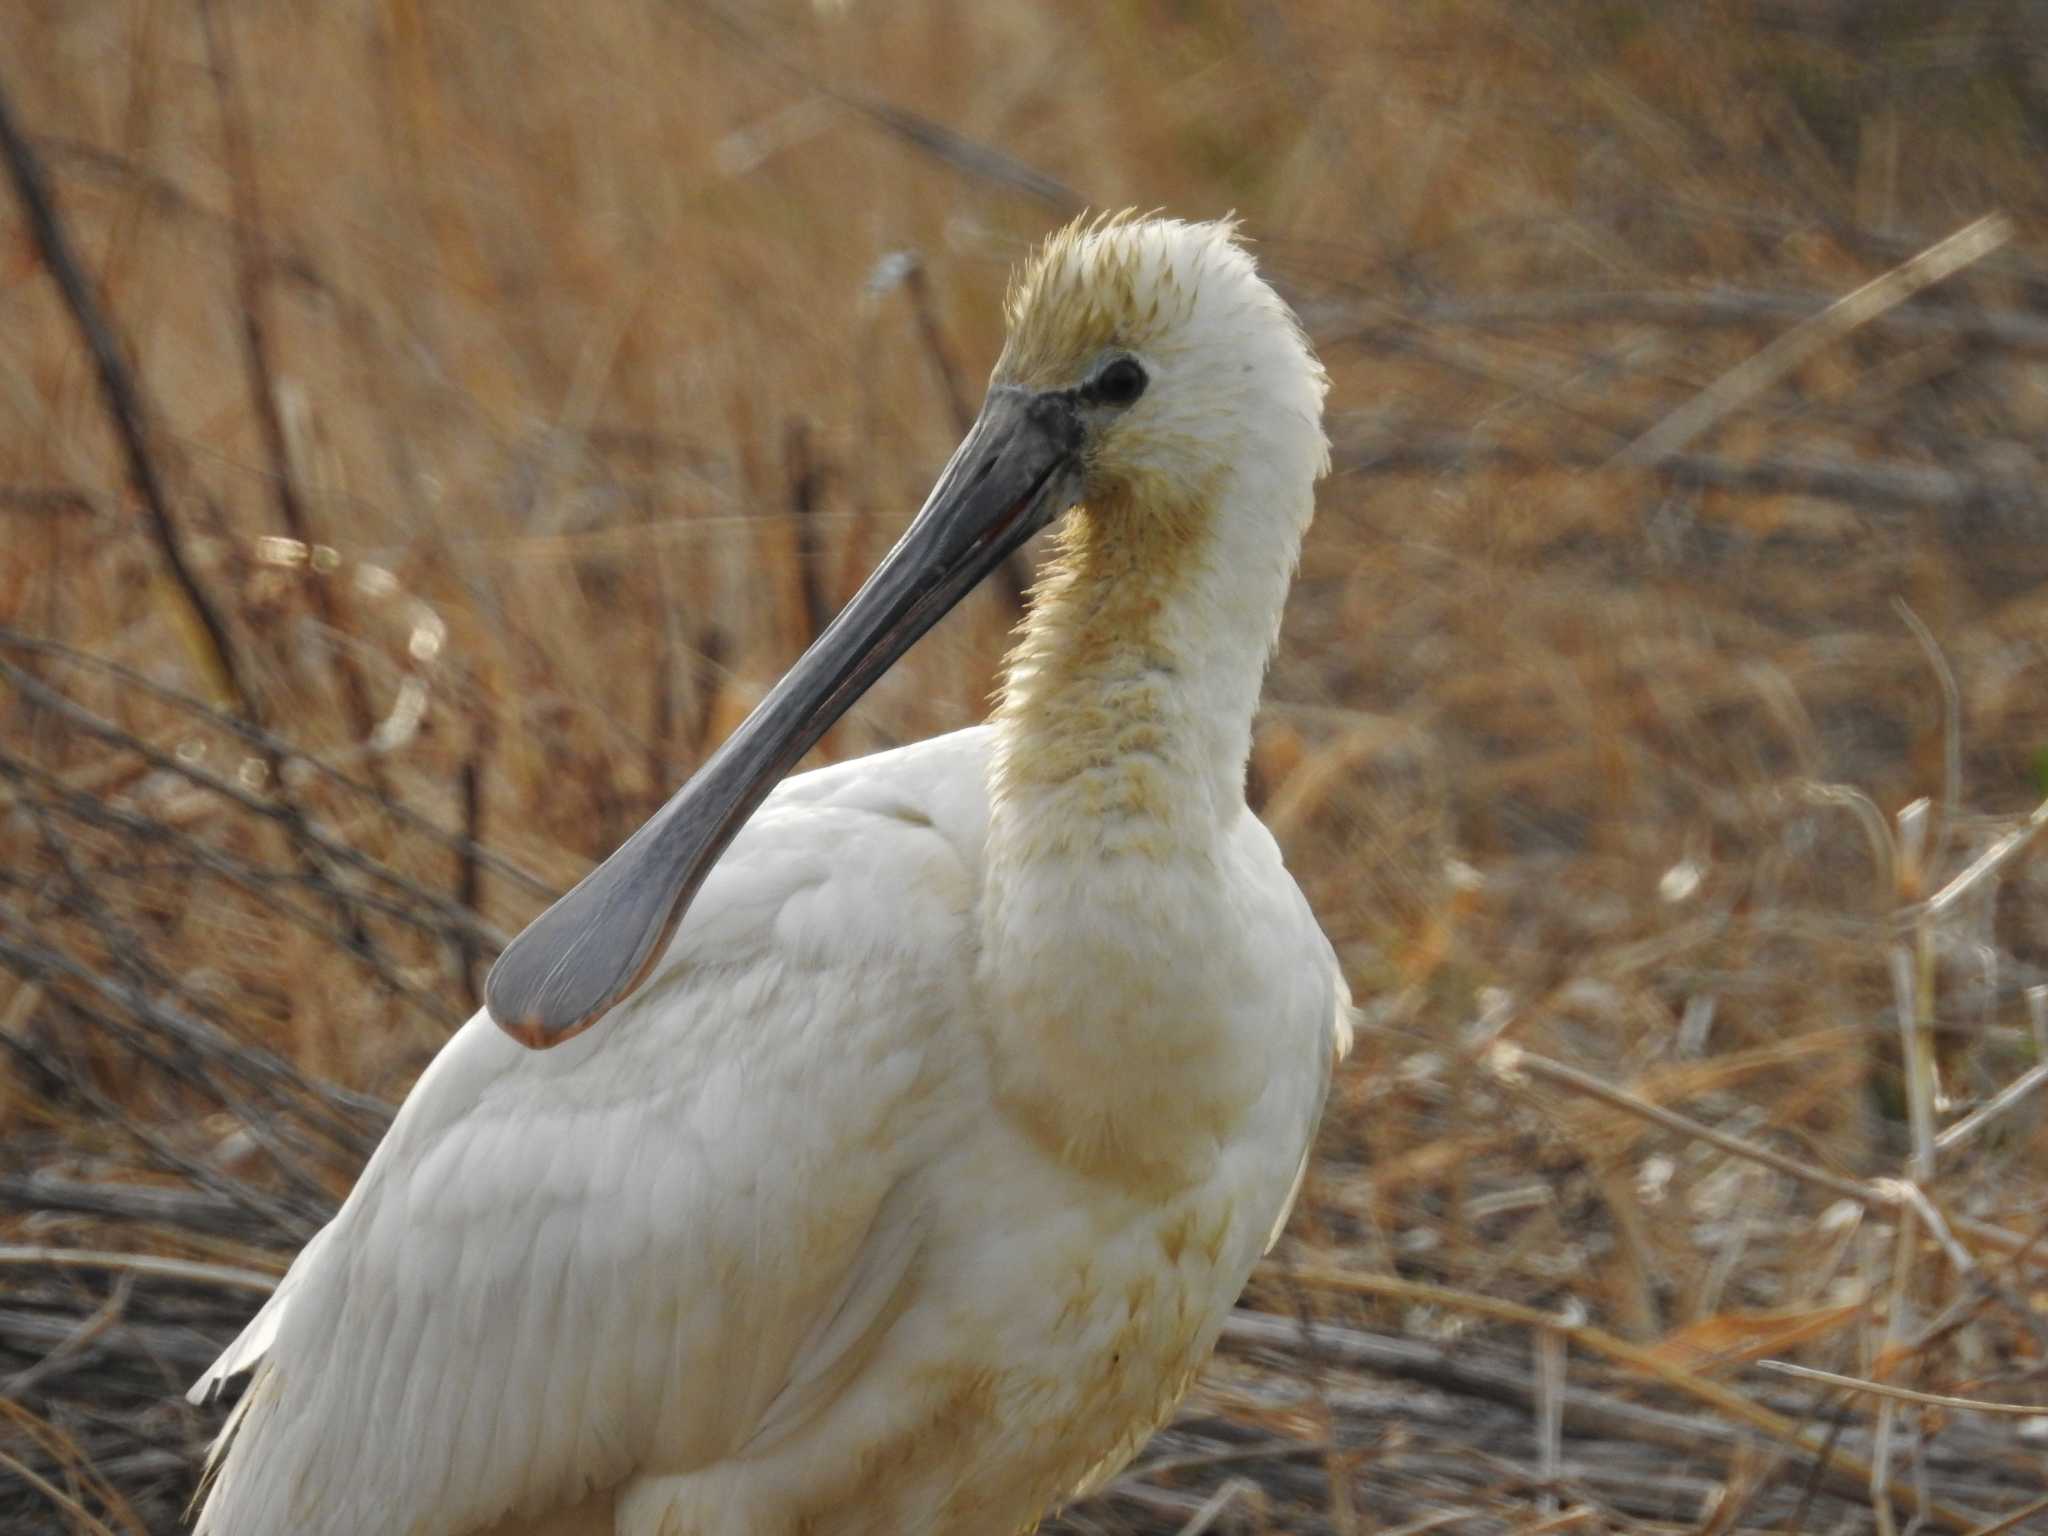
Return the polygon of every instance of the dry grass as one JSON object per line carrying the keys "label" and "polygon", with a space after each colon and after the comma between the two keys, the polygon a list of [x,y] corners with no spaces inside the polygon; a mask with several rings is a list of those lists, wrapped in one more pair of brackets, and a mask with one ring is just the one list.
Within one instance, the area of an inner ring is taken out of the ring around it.
{"label": "dry grass", "polygon": [[[850,591],[939,466],[993,351],[1005,268],[1073,202],[1242,213],[1331,363],[1337,452],[1259,731],[1253,785],[1369,1009],[1303,1210],[1180,1424],[1072,1526],[1470,1532],[1884,1529],[2047,1528],[2038,1419],[1858,1392],[1761,1368],[1770,1358],[1940,1396],[2044,1404],[2048,1130],[2025,1094],[1942,1140],[2048,1048],[2043,869],[2026,845],[1954,900],[1926,903],[2040,799],[2048,734],[2048,270],[2043,8],[2026,0],[1957,5],[1118,3],[1093,8],[895,4],[225,4],[26,1],[0,15],[0,85],[40,155],[140,385],[168,524],[153,535],[79,339],[16,203],[0,204],[0,1523],[0,1529],[169,1530],[208,1422],[173,1396],[343,1190],[404,1087],[472,1002],[492,945],[652,809]],[[827,742],[843,756],[977,719],[1014,609],[995,591],[974,598]],[[1805,318],[1994,209],[2015,220],[2012,240],[1916,297],[1735,372]],[[1684,441],[1643,435],[1704,397]]]}

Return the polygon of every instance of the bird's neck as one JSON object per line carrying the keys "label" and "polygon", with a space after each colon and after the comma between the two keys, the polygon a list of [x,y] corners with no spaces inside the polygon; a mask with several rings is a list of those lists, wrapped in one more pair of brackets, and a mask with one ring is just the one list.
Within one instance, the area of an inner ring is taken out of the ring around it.
{"label": "bird's neck", "polygon": [[996,750],[991,768],[992,854],[995,863],[1057,857],[1160,859],[1204,850],[1241,815],[1253,716],[1298,548],[1285,519],[1240,513],[1229,494],[1179,497],[1124,492],[1095,499],[1071,514],[1061,530],[1059,554],[1037,587],[995,714]]}
{"label": "bird's neck", "polygon": [[1201,1179],[1260,1081],[1239,1014],[1220,1001],[1241,988],[1249,965],[1231,838],[1245,813],[1243,781],[1251,724],[1308,504],[1305,484],[1298,519],[1246,516],[1228,504],[1112,498],[1075,511],[1063,530],[1061,555],[1040,583],[995,716],[979,980],[993,1033],[992,1075],[996,1106],[1048,1156],[1086,1175],[1166,1189]]}

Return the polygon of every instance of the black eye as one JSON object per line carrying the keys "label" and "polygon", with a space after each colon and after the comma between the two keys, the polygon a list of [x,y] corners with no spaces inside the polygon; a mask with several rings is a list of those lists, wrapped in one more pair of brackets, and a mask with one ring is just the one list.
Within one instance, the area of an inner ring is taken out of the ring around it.
{"label": "black eye", "polygon": [[1089,393],[1098,402],[1119,407],[1131,405],[1143,395],[1149,383],[1149,376],[1141,364],[1129,357],[1119,357],[1105,366],[1090,385]]}

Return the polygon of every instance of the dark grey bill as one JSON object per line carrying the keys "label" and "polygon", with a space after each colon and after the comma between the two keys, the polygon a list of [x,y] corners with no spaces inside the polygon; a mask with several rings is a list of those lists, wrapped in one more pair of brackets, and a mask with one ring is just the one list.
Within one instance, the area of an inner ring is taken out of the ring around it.
{"label": "dark grey bill", "polygon": [[536,1050],[560,1043],[594,1024],[642,982],[665,949],[704,877],[762,800],[845,711],[924,633],[1011,552],[1069,507],[1078,493],[1081,426],[1072,397],[997,387],[899,543],[798,662],[672,799],[608,858],[515,938],[494,965],[486,984],[486,1006],[500,1029]]}

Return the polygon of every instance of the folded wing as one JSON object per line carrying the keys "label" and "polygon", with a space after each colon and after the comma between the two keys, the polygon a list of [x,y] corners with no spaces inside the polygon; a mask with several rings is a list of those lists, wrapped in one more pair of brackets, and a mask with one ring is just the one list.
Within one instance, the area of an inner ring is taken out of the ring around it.
{"label": "folded wing", "polygon": [[252,1367],[256,1375],[223,1440],[199,1531],[213,1536],[380,1531],[436,1536],[562,1506],[641,1471],[684,1472],[789,1429],[829,1397],[898,1304],[920,1240],[919,1174],[975,1089],[972,1066],[948,1058],[946,1021],[967,1005],[980,842],[980,732],[969,732],[792,780],[765,806],[713,874],[657,976],[602,1026],[546,1054],[524,1051],[478,1015],[453,1038],[419,1082],[341,1213],[306,1249],[271,1302],[194,1391]]}

